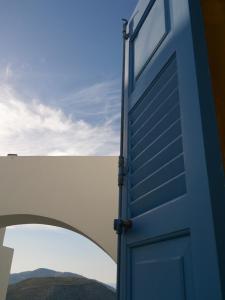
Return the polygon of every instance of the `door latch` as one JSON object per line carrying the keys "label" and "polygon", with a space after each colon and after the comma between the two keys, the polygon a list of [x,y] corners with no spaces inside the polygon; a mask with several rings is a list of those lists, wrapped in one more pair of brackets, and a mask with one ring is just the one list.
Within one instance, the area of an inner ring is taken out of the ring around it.
{"label": "door latch", "polygon": [[126,233],[127,230],[132,228],[132,220],[128,219],[127,220],[119,219],[115,219],[114,222],[114,230],[115,230],[117,234],[121,234],[123,231],[123,229]]}

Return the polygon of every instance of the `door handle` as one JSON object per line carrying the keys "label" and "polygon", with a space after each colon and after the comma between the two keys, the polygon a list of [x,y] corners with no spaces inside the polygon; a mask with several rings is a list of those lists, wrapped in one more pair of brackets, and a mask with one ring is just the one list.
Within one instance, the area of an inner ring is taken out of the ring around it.
{"label": "door handle", "polygon": [[130,229],[132,228],[132,220],[128,219],[115,219],[114,222],[114,230],[115,230],[117,234],[121,234],[123,231],[124,230],[125,232]]}

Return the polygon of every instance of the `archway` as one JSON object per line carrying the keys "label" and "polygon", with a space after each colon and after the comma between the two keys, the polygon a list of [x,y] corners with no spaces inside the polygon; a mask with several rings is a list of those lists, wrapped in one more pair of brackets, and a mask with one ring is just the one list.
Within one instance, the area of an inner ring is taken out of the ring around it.
{"label": "archway", "polygon": [[0,187],[1,193],[0,200],[0,227],[6,227],[10,225],[33,223],[41,223],[53,225],[69,229],[82,234],[92,240],[116,261],[116,236],[113,230],[113,220],[117,215],[118,199],[117,180],[117,157],[0,157]]}
{"label": "archway", "polygon": [[[90,282],[94,291],[99,292],[100,286],[105,290],[105,284],[109,286],[111,283],[115,283],[116,275],[116,265],[108,255],[101,249],[88,239],[78,234],[71,230],[65,230],[61,227],[32,224],[27,225],[21,225],[8,227],[5,238],[5,244],[7,247],[14,248],[14,253],[11,270],[11,274],[19,273],[18,275],[10,276],[10,284],[11,284],[31,278],[42,277],[52,277],[52,281],[54,276],[61,277],[65,276],[60,272],[69,272],[81,276],[86,283]],[[12,294],[13,286],[10,285],[8,297]],[[91,279],[97,280],[99,283],[95,284]],[[71,274],[65,274],[68,279]],[[38,283],[39,279],[34,282]],[[26,286],[26,282],[22,283]],[[75,279],[74,284],[77,284]]]}
{"label": "archway", "polygon": [[1,216],[0,221],[1,219],[1,223],[2,229],[8,227],[18,225],[34,225],[32,224],[41,225],[47,225],[56,227],[69,230],[82,236],[86,238],[95,244],[100,248],[116,262],[115,256],[114,258],[111,253],[104,249],[96,240],[92,239],[92,237],[87,235],[83,232],[82,232],[78,229],[70,225],[55,219],[50,218],[42,216],[35,215],[17,214],[18,215],[13,215]]}
{"label": "archway", "polygon": [[[117,184],[117,157],[13,157],[0,157],[0,187],[1,193],[0,200],[0,227],[3,228],[12,225],[35,223],[53,225],[68,229],[81,234],[95,243],[107,253],[116,261],[116,246],[117,244],[116,235],[113,230],[113,220],[117,215],[118,203],[117,199],[118,195]],[[8,266],[2,274],[5,283],[9,272]],[[9,262],[13,254],[8,248],[6,255]]]}

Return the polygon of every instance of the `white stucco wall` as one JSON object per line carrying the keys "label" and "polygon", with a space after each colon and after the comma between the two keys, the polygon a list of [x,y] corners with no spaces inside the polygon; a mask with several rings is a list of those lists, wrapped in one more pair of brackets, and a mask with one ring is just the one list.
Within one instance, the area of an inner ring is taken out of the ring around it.
{"label": "white stucco wall", "polygon": [[4,228],[0,228],[0,245],[3,245],[4,238],[5,232],[6,229]]}
{"label": "white stucco wall", "polygon": [[3,246],[3,244],[5,229],[0,229],[0,300],[5,300],[6,295],[8,286],[9,277],[11,266],[13,254],[13,249],[9,248]]}
{"label": "white stucco wall", "polygon": [[97,244],[103,249],[116,261],[116,235],[113,230],[113,219],[117,217],[118,203],[117,172],[117,157],[49,157],[0,157],[0,227],[5,227],[9,225],[29,223],[37,223],[55,225],[71,229],[86,236]]}

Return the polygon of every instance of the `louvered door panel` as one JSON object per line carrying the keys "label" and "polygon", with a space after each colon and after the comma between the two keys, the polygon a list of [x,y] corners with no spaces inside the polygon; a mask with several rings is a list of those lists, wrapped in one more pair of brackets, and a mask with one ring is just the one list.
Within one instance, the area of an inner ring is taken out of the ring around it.
{"label": "louvered door panel", "polygon": [[140,99],[129,113],[129,119],[130,133],[129,137],[130,151],[130,180],[129,184],[130,188],[131,214],[135,216],[157,206],[172,200],[186,192],[185,175],[185,170],[182,141],[182,133],[180,115],[179,95],[176,57],[174,54],[172,57],[156,77]]}

